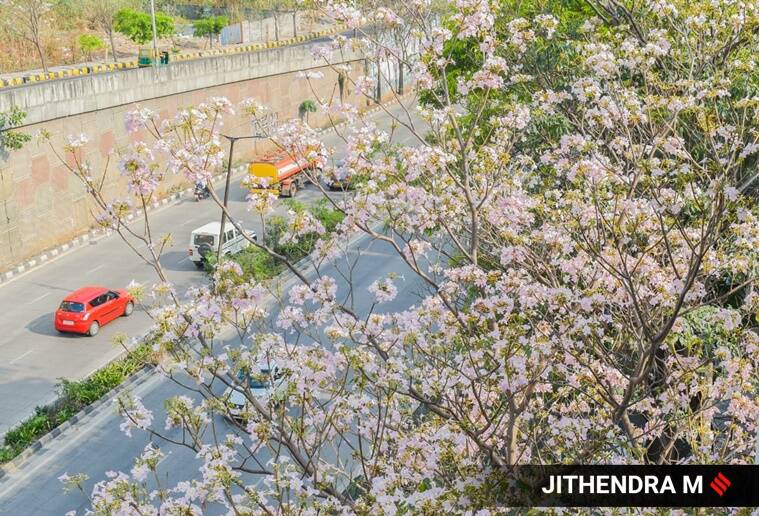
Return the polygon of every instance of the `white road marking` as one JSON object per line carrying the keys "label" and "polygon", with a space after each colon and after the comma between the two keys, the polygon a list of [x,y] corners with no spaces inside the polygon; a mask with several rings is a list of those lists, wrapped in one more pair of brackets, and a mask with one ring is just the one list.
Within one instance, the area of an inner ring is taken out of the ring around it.
{"label": "white road marking", "polygon": [[372,256],[377,257],[392,258],[398,256],[397,254],[379,252],[362,250],[352,248],[347,250],[348,255],[349,254],[363,256]]}
{"label": "white road marking", "polygon": [[93,272],[98,270],[104,267],[105,267],[106,264],[102,264],[98,266],[91,269],[90,270],[89,272]]}
{"label": "white road marking", "polygon": [[188,260],[189,260],[189,256],[186,256],[186,257],[178,261],[180,262],[177,263],[182,263]]}
{"label": "white road marking", "polygon": [[25,353],[10,361],[9,364],[13,364],[15,363],[26,356],[32,353],[35,350],[30,350]]}
{"label": "white road marking", "polygon": [[26,303],[27,304],[33,304],[51,294],[48,292]]}

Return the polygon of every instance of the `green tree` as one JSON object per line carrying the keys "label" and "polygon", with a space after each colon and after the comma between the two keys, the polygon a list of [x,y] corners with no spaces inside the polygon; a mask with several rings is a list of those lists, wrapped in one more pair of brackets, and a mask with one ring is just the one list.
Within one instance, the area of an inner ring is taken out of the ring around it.
{"label": "green tree", "polygon": [[[131,9],[121,9],[116,14],[114,18],[114,29],[118,32],[123,34],[138,44],[144,44],[150,41],[153,37],[151,16],[149,14]],[[174,22],[171,17],[162,12],[156,12],[156,29],[158,38],[170,36],[174,33]]]}
{"label": "green tree", "polygon": [[31,136],[26,133],[14,130],[12,129],[21,125],[26,116],[26,113],[14,105],[8,112],[0,112],[0,151],[15,150],[21,149],[25,143],[31,140]]}
{"label": "green tree", "polygon": [[308,118],[308,113],[316,112],[317,108],[313,100],[304,100],[299,107],[299,116],[302,120],[307,122]]}
{"label": "green tree", "polygon": [[115,14],[124,9],[135,8],[140,5],[139,0],[86,0],[85,7],[86,18],[95,26],[104,31],[108,38],[110,43],[111,51],[114,61],[118,63],[118,58],[114,39],[115,27]]}
{"label": "green tree", "polygon": [[102,39],[95,35],[87,34],[81,34],[78,38],[77,42],[80,48],[88,60],[92,62],[92,52],[105,48],[105,45]]}
{"label": "green tree", "polygon": [[225,16],[212,16],[210,17],[204,18],[193,23],[194,32],[195,36],[202,37],[208,36],[210,47],[213,47],[213,41],[218,38],[223,28],[229,24],[229,18]]}

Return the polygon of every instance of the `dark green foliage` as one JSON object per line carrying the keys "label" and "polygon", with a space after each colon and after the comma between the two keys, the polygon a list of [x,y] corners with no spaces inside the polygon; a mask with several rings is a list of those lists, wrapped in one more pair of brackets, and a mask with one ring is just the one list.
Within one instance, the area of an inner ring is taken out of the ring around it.
{"label": "dark green foliage", "polygon": [[26,113],[14,105],[8,112],[0,112],[0,152],[11,150],[18,150],[22,148],[24,144],[31,140],[31,135],[21,132],[13,130],[12,129],[21,125],[26,117]]}
{"label": "dark green foliage", "polygon": [[[313,249],[320,235],[314,234],[302,236],[296,243],[282,243],[282,237],[287,229],[287,222],[285,218],[280,216],[273,216],[267,222],[266,232],[263,238],[264,244],[278,254],[284,256],[288,261],[295,262],[307,256]],[[244,279],[261,281],[272,278],[284,270],[285,265],[274,258],[266,251],[255,246],[251,246],[232,257],[242,268]],[[297,213],[307,210],[323,225],[327,233],[334,231],[343,218],[343,214],[329,206],[326,200],[322,200],[313,207],[307,208],[302,203],[289,199],[283,202],[292,210]],[[208,272],[214,271],[216,261],[215,256],[209,256],[208,265]]]}

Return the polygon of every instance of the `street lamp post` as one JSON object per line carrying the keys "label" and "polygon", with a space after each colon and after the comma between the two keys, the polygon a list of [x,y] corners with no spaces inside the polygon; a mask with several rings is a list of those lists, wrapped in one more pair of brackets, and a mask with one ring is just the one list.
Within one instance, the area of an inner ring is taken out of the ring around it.
{"label": "street lamp post", "polygon": [[264,139],[269,137],[269,133],[276,124],[277,120],[277,113],[271,113],[262,117],[256,117],[253,123],[254,128],[257,132],[255,134],[243,136],[237,136],[221,135],[230,141],[230,147],[226,175],[222,214],[220,228],[219,241],[217,251],[217,265],[220,261],[226,220],[226,216],[232,171],[233,155],[235,144],[238,140],[253,139]]}
{"label": "street lamp post", "polygon": [[269,136],[262,134],[254,134],[256,135],[240,136],[235,136],[221,135],[230,141],[230,148],[226,174],[221,221],[216,263],[219,264],[221,257],[222,245],[224,237],[227,210],[232,168],[234,147],[236,142],[239,140],[250,139],[259,139],[266,138]]}
{"label": "street lamp post", "polygon": [[157,31],[155,11],[155,0],[151,0],[150,4],[151,10],[152,31],[153,39],[154,56],[153,57],[153,65],[155,68],[155,62],[158,58],[157,37]]}

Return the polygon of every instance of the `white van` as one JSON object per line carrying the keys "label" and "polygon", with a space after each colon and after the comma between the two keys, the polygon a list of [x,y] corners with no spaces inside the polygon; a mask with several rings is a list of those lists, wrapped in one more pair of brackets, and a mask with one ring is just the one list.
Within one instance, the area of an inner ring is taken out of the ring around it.
{"label": "white van", "polygon": [[[218,251],[219,237],[221,226],[220,222],[211,222],[192,231],[188,253],[190,260],[194,262],[197,268],[204,268],[204,256],[209,253],[215,254]],[[250,243],[230,222],[225,225],[225,233],[222,245],[222,254],[226,255],[231,254],[235,254],[248,247]],[[245,232],[256,241],[258,237],[251,231]]]}

